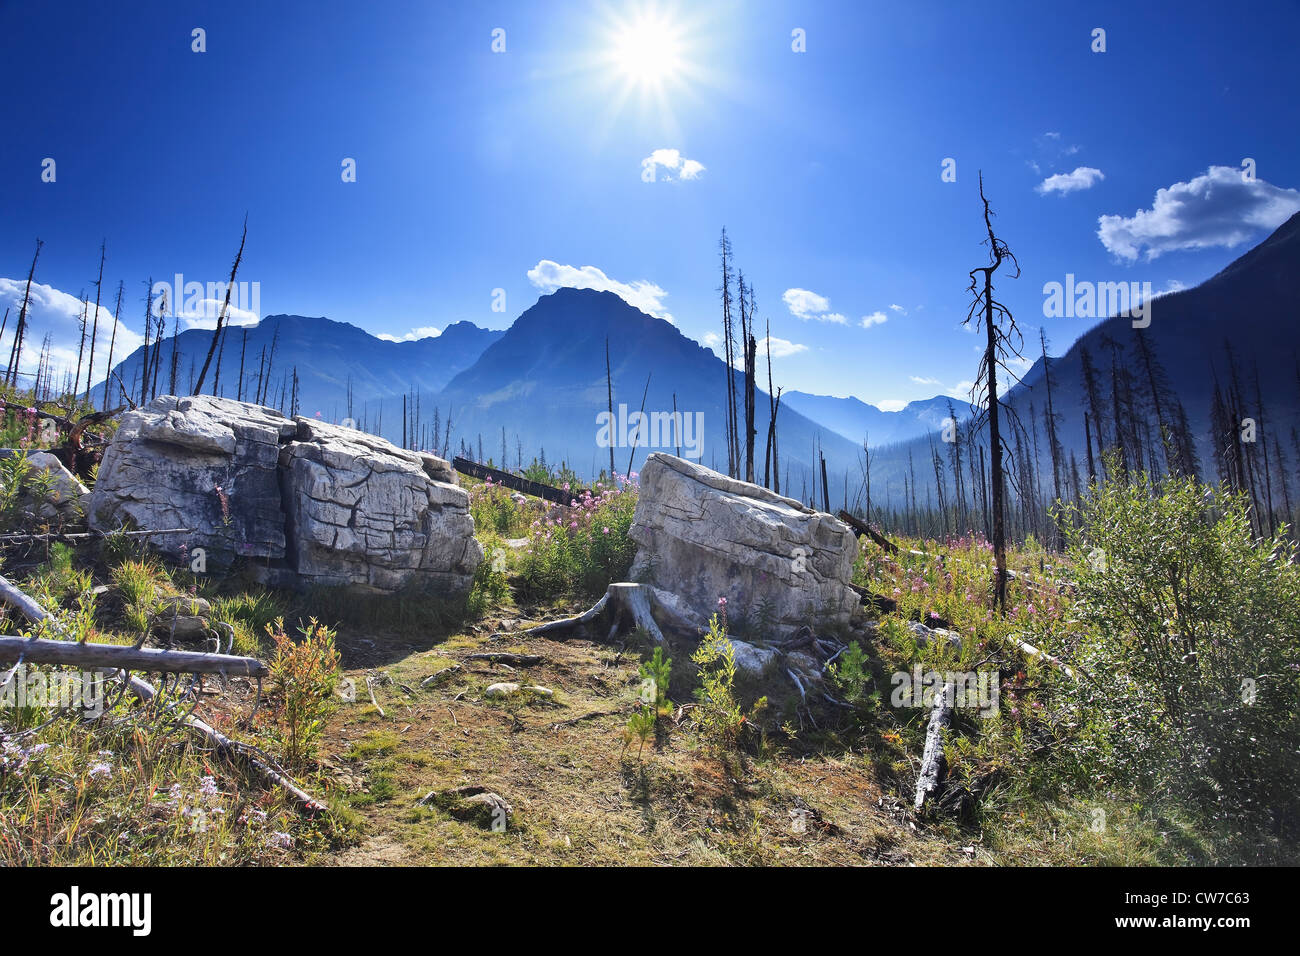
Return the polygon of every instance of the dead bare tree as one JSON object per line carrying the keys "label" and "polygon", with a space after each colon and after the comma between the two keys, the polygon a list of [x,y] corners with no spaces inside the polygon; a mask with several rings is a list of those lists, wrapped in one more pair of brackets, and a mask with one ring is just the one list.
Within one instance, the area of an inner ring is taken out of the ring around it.
{"label": "dead bare tree", "polygon": [[151,276],[147,281],[146,306],[140,384],[140,404],[144,404],[147,400],[147,391],[149,380],[149,365],[151,353],[151,341],[153,302],[153,281]]}
{"label": "dead bare tree", "polygon": [[629,481],[631,479],[632,467],[636,451],[641,430],[645,425],[645,420],[644,411],[648,389],[652,373],[648,373],[640,409],[640,414],[638,418],[638,426],[634,436],[626,474]]}
{"label": "dead bare tree", "polygon": [[39,237],[36,241],[36,250],[31,264],[26,282],[24,296],[15,330],[15,337],[11,349],[8,368],[6,374],[6,384],[16,387],[23,343],[27,324],[27,315],[30,298],[30,289],[34,275],[35,266],[43,244]]}
{"label": "dead bare tree", "polygon": [[202,389],[208,370],[219,343],[229,307],[231,295],[235,287],[235,281],[238,268],[241,261],[246,239],[247,229],[247,216],[246,216],[241,237],[239,248],[233,264],[222,308],[218,316],[215,330],[208,352],[196,383],[193,390],[193,394],[199,394]]}
{"label": "dead bare tree", "polygon": [[[1062,487],[1063,453],[1057,430],[1060,417],[1054,410],[1051,380],[1050,362],[1046,349],[1045,332],[1040,328],[1040,341],[1042,352],[1046,397],[1045,424],[1052,468],[1053,490],[1056,502],[1062,500]],[[1053,521],[1054,537],[1058,550],[1062,545],[1061,530]]]}
{"label": "dead bare tree", "polygon": [[[769,412],[770,416],[766,442],[764,477],[764,486],[771,488],[779,493],[779,469],[775,468],[776,454],[776,435],[777,407],[779,400],[779,391],[774,392],[772,376],[770,320],[766,324],[766,351],[768,378]],[[775,488],[771,479],[775,478]]]}
{"label": "dead bare tree", "polygon": [[719,244],[721,263],[722,281],[721,292],[723,316],[723,338],[726,381],[726,402],[724,418],[724,426],[728,457],[728,474],[734,478],[737,470],[738,450],[735,416],[734,345],[731,308],[732,304],[731,283],[732,279],[731,246],[724,226]]}
{"label": "dead bare tree", "polygon": [[71,395],[74,400],[79,391],[81,371],[84,357],[89,305],[85,298],[84,290],[78,294],[82,302],[82,311],[80,321],[80,337],[77,362]]}
{"label": "dead bare tree", "polygon": [[755,423],[756,411],[756,355],[757,343],[752,331],[755,307],[753,285],[748,286],[748,305],[742,303],[742,342],[744,350],[744,405],[745,427],[745,480],[751,483],[755,482],[754,456],[756,433]]}
{"label": "dead bare tree", "polygon": [[153,353],[150,365],[149,398],[156,397],[157,389],[157,380],[161,363],[161,351],[162,341],[165,336],[166,318],[168,303],[165,291],[160,297],[158,312],[158,325],[155,331]]}
{"label": "dead bare tree", "polygon": [[110,339],[110,344],[107,365],[108,374],[104,386],[104,393],[101,411],[108,409],[109,383],[108,379],[112,376],[113,370],[112,362],[117,331],[120,321],[120,317],[124,293],[124,283],[120,280],[117,295],[114,316],[114,322]]}
{"label": "dead bare tree", "polygon": [[610,482],[614,480],[616,465],[615,466],[614,444],[612,433],[614,425],[612,398],[612,377],[609,348],[609,340],[607,335],[605,344],[607,379],[607,406],[610,418],[611,439],[609,445],[610,473]]}
{"label": "dead bare tree", "polygon": [[85,403],[92,404],[90,398],[95,356],[95,347],[97,334],[98,316],[100,309],[103,273],[105,259],[106,243],[101,241],[101,259],[97,279],[95,284],[96,288],[95,310],[91,325],[91,334],[89,360],[86,380]]}
{"label": "dead bare tree", "polygon": [[1019,265],[1006,243],[996,237],[992,224],[993,214],[984,191],[981,171],[979,185],[987,237],[984,242],[989,248],[989,265],[971,269],[969,290],[973,298],[964,326],[974,320],[977,334],[983,327],[986,337],[986,345],[972,391],[972,404],[981,409],[977,416],[987,423],[989,432],[991,480],[991,527],[996,570],[994,588],[995,608],[1005,609],[1007,585],[1003,455],[1005,444],[1001,430],[1000,413],[1005,407],[998,394],[998,369],[1002,368],[1015,377],[1005,363],[1012,358],[1019,358],[1023,340],[1010,309],[994,298],[993,277],[1006,261],[1015,271],[1007,274],[1013,279],[1020,275]]}
{"label": "dead bare tree", "polygon": [[173,334],[171,338],[171,349],[169,363],[168,394],[173,396],[177,395],[177,378],[179,363],[178,345],[179,331],[179,316],[174,314],[173,321]]}

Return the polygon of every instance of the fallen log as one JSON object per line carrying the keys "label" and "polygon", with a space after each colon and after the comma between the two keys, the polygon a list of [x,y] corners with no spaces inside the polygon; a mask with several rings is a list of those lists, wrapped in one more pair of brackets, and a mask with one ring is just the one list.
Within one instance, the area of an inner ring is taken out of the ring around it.
{"label": "fallen log", "polygon": [[897,610],[897,602],[892,598],[876,594],[864,587],[850,582],[848,586],[860,596],[863,606],[871,607],[883,614],[892,613]]}
{"label": "fallen log", "polygon": [[872,528],[866,523],[855,517],[845,510],[841,509],[835,516],[848,524],[856,533],[866,535],[881,548],[892,554],[905,554],[926,559],[937,559],[942,566],[945,562],[944,555],[933,555],[914,549],[907,549],[906,551]]}
{"label": "fallen log", "polygon": [[584,493],[582,489],[567,491],[527,479],[456,456],[451,464],[457,472],[481,479],[488,480],[524,494],[550,501],[554,503],[567,506]]}
{"label": "fallen log", "polygon": [[166,673],[217,674],[226,676],[259,678],[269,675],[267,664],[255,658],[204,652],[180,651],[98,643],[79,643],[71,641],[11,636],[0,636],[0,663],[23,659],[29,663],[67,665],[89,669],[126,670]]}
{"label": "fallen log", "polygon": [[[243,759],[248,766],[265,779],[278,786],[291,796],[301,809],[309,812],[327,809],[308,793],[300,788],[268,758],[255,748],[231,739],[191,713],[182,718],[181,723],[213,747],[218,754]],[[73,646],[101,647],[106,645],[77,645],[52,615],[37,602],[13,585],[7,578],[0,576],[0,599],[17,610],[33,624],[47,623],[54,632],[65,638],[62,642]],[[133,696],[144,703],[153,703],[159,694],[153,685],[131,674],[125,670],[104,668],[95,672],[107,679],[122,679]],[[31,639],[17,639],[22,643],[30,643]]]}
{"label": "fallen log", "polygon": [[866,523],[855,517],[845,510],[841,509],[836,516],[841,520],[850,525],[857,533],[866,535],[879,546],[890,553],[898,553],[901,549],[883,535],[873,529]]}
{"label": "fallen log", "polygon": [[1080,673],[1090,681],[1095,682],[1091,675],[1080,666],[1068,664],[1063,660],[1013,635],[1008,635],[1007,639],[1020,650],[1027,655],[1040,659],[1055,667],[1077,681]]}
{"label": "fallen log", "polygon": [[955,681],[948,681],[935,699],[928,725],[920,773],[917,779],[914,812],[920,813],[928,799],[937,791],[944,766],[944,757],[942,745],[943,731],[950,723],[955,699],[956,686]]}
{"label": "fallen log", "polygon": [[[78,438],[85,428],[91,425],[100,424],[125,411],[126,406],[122,406],[109,411],[102,412],[98,411],[90,413],[77,420],[11,401],[0,399],[0,411],[31,415],[37,418],[51,421],[70,432],[75,430]],[[98,436],[93,436],[100,441],[105,441]]]}
{"label": "fallen log", "polygon": [[0,542],[23,541],[39,541],[54,540],[72,542],[93,539],[102,539],[114,536],[141,537],[169,534],[192,534],[194,529],[173,528],[143,531],[97,531],[66,533],[42,533],[38,534],[12,533],[0,535]]}

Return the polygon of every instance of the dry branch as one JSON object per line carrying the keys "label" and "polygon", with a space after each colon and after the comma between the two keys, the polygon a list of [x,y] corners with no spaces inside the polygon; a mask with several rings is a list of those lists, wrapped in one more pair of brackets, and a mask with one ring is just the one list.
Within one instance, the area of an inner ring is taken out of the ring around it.
{"label": "dry branch", "polygon": [[[266,676],[269,672],[267,665],[256,658],[201,652],[164,650],[133,646],[5,636],[0,636],[0,663],[23,659],[30,663],[66,665],[90,669],[127,670],[167,673],[208,674],[257,678]],[[0,595],[9,600],[7,591],[0,589]]]}
{"label": "dry branch", "polygon": [[487,661],[493,664],[501,664],[524,667],[536,665],[544,662],[547,659],[540,655],[536,655],[502,652],[491,652],[489,653],[476,653],[468,655],[463,659],[467,661]]}
{"label": "dry branch", "polygon": [[0,542],[57,540],[71,542],[106,538],[115,536],[142,537],[170,534],[192,534],[194,529],[174,528],[143,531],[95,531],[71,533],[13,533],[0,535]]}
{"label": "dry branch", "polygon": [[423,679],[420,684],[420,688],[426,688],[431,686],[438,682],[445,677],[462,670],[462,665],[456,664],[451,666],[444,668]]}
{"label": "dry branch", "polygon": [[949,725],[954,704],[956,688],[955,681],[948,681],[935,699],[928,726],[921,770],[917,780],[914,811],[920,813],[929,797],[938,789],[943,767],[944,757],[942,745],[943,729]]}
{"label": "dry branch", "polygon": [[[218,754],[240,757],[259,775],[286,791],[304,811],[318,811],[326,808],[300,788],[257,749],[229,738],[192,714],[185,715],[181,722],[214,748]],[[66,638],[68,634],[47,610],[0,575],[0,599],[17,610],[33,624],[47,623],[55,632]],[[124,670],[112,669],[101,669],[97,672],[105,678],[114,679],[120,676],[133,696],[145,703],[153,702],[159,696],[154,686]],[[70,639],[64,642],[76,646]]]}
{"label": "dry branch", "polygon": [[1076,681],[1081,673],[1088,681],[1093,681],[1092,676],[1077,665],[1071,665],[1059,658],[1013,635],[1008,635],[1008,640],[1024,653],[1028,655],[1042,660],[1059,669]]}

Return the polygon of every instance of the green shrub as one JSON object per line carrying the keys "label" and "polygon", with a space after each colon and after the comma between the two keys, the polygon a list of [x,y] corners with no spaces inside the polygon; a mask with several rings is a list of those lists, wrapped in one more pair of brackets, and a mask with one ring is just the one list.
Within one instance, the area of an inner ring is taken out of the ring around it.
{"label": "green shrub", "polygon": [[691,658],[699,669],[699,685],[695,692],[698,705],[695,712],[696,725],[705,744],[720,753],[736,749],[745,727],[753,722],[766,706],[766,697],[759,698],[747,714],[735,698],[734,686],[736,671],[734,648],[727,634],[725,620],[715,613],[710,619],[708,634],[704,636]]}
{"label": "green shrub", "polygon": [[838,660],[830,664],[828,668],[832,681],[838,689],[845,702],[852,705],[861,712],[873,711],[880,704],[880,692],[874,686],[874,681],[866,654],[857,642],[851,642]]}
{"label": "green shrub", "polygon": [[623,732],[624,753],[633,739],[640,739],[639,758],[646,742],[656,731],[661,717],[671,715],[673,708],[667,692],[671,676],[671,660],[664,657],[663,647],[655,646],[651,659],[640,664],[639,672],[641,679],[640,707],[630,718]]}
{"label": "green shrub", "polygon": [[1300,752],[1300,575],[1294,543],[1282,537],[1258,541],[1252,533],[1246,498],[1177,478],[1156,485],[1143,476],[1126,486],[1115,482],[1094,489],[1080,510],[1080,527],[1068,529],[1078,599],[1074,610],[1086,635],[1076,657],[1092,677],[1078,684],[1079,704],[1090,721],[1070,743],[1077,757],[1092,768],[1104,786],[1125,786],[1158,802],[1183,803],[1219,830],[1245,835],[1267,831],[1292,841],[1300,831]]}
{"label": "green shrub", "polygon": [[332,696],[340,676],[340,659],[336,649],[334,632],[314,618],[298,629],[303,639],[296,641],[286,633],[282,618],[265,628],[275,650],[268,664],[273,684],[278,696],[264,713],[270,734],[281,746],[284,762],[291,767],[302,765],[313,756],[326,718],[334,706]]}

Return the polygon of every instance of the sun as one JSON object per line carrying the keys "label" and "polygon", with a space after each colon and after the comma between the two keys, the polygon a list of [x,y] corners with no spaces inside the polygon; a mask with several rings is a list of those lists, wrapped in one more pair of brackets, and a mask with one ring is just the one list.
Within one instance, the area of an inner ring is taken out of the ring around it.
{"label": "sun", "polygon": [[641,86],[658,86],[677,77],[682,67],[682,45],[680,31],[666,18],[652,14],[643,14],[636,19],[619,27],[613,37],[609,58],[628,81]]}

